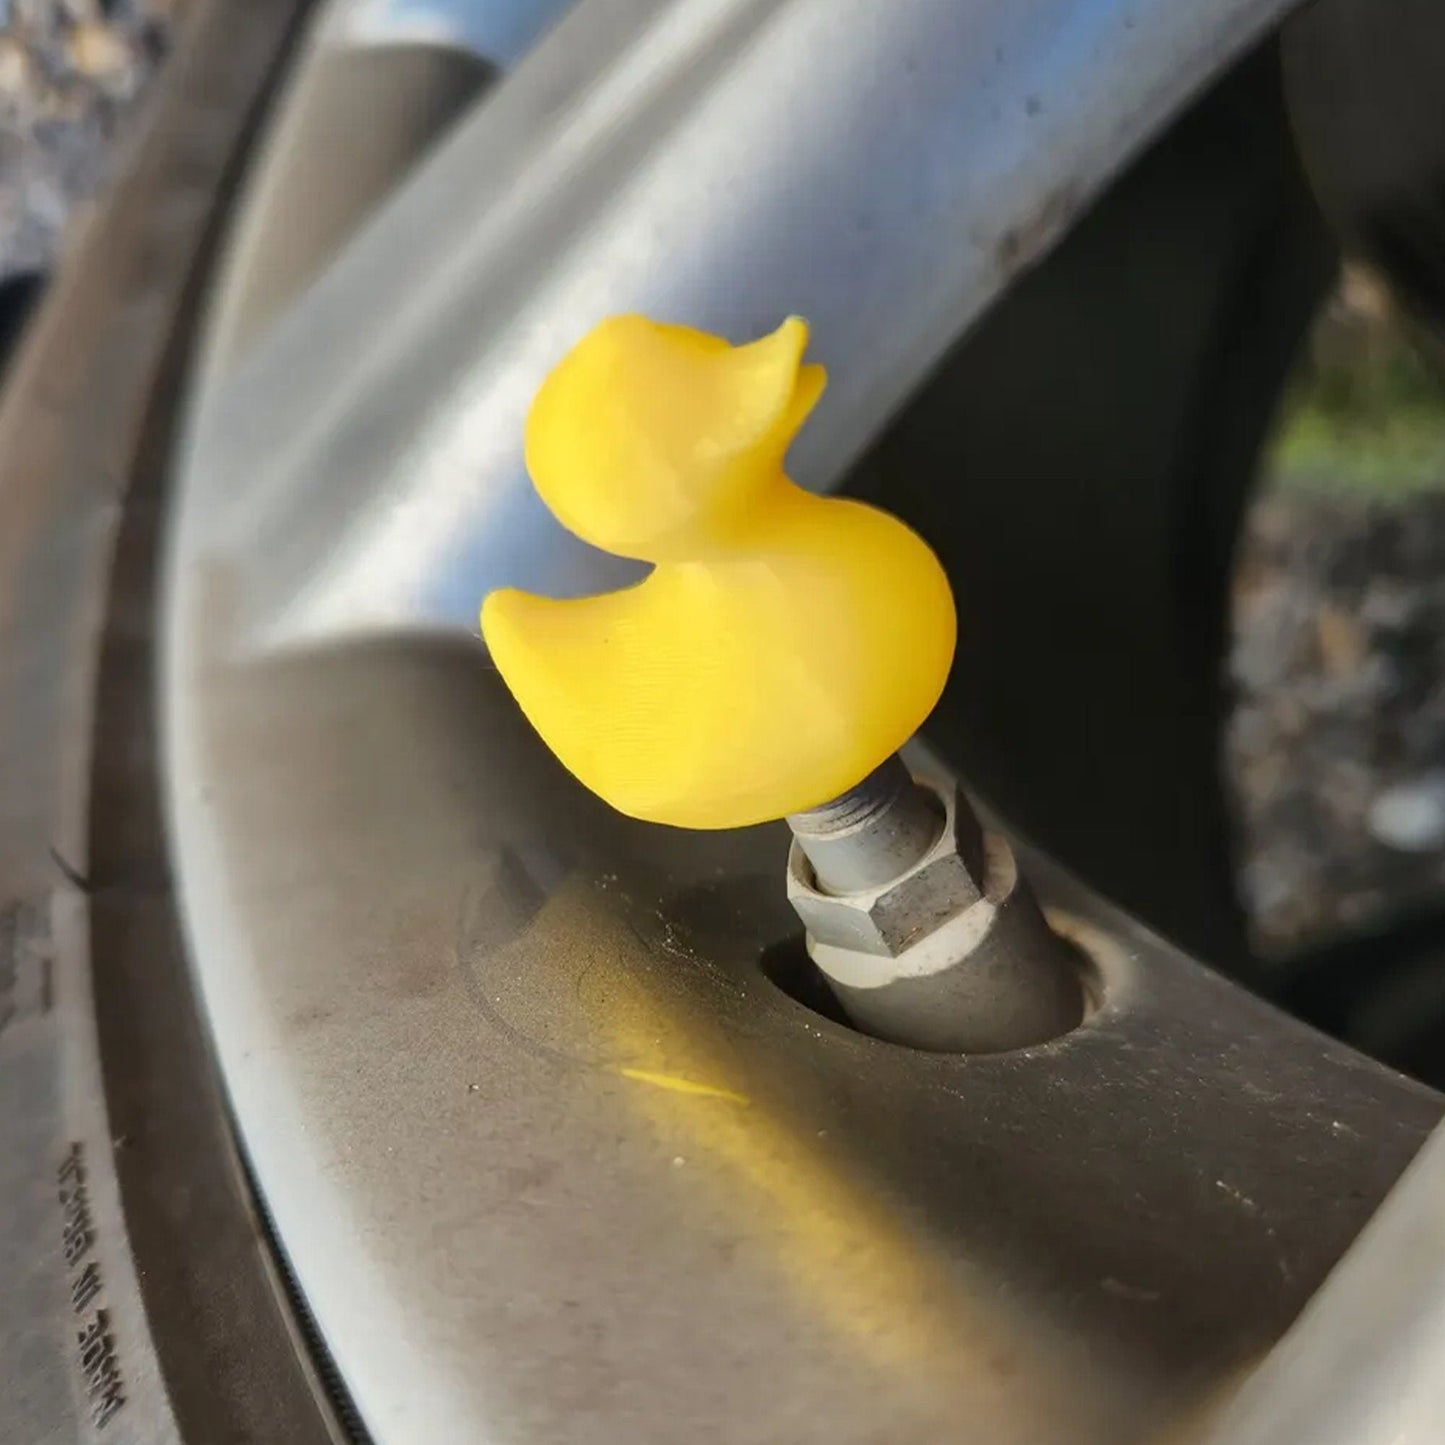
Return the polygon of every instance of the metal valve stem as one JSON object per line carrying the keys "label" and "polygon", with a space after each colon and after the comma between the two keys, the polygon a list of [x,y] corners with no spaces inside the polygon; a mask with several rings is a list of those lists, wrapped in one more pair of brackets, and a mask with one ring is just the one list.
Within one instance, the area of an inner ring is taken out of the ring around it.
{"label": "metal valve stem", "polygon": [[915,780],[895,754],[847,794],[788,819],[795,840],[788,861],[788,896],[806,928],[808,952],[860,1030],[899,1043],[940,1051],[995,1052],[1037,1043],[1070,1030],[1083,1014],[1083,995],[1069,948],[1047,925],[1007,843],[999,834],[986,834],[959,789],[937,790]]}

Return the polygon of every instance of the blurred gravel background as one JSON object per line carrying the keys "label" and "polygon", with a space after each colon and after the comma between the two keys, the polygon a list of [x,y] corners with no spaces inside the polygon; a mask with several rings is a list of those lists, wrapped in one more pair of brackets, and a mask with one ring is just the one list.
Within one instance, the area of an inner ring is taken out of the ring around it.
{"label": "blurred gravel background", "polygon": [[[1445,893],[1445,391],[1370,278],[1352,272],[1322,323],[1283,426],[1239,551],[1231,680],[1237,701],[1226,752],[1239,821],[1243,887],[1263,946],[1281,951]],[[17,304],[28,277],[54,265],[68,224],[97,194],[185,7],[185,0],[0,0],[0,307]]]}
{"label": "blurred gravel background", "polygon": [[114,158],[114,145],[165,52],[170,29],[185,7],[181,0],[0,0],[0,283],[24,273],[47,269],[60,251],[67,219],[96,196]]}
{"label": "blurred gravel background", "polygon": [[1231,671],[1236,706],[1225,752],[1240,822],[1243,888],[1262,948],[1280,953],[1445,898],[1445,366],[1425,341],[1415,336],[1368,273],[1352,269],[1317,325],[1241,542],[1236,569],[1235,642]]}
{"label": "blurred gravel background", "polygon": [[1228,745],[1244,853],[1242,884],[1261,942],[1268,951],[1281,951],[1372,922],[1398,907],[1421,906],[1445,897],[1445,494],[1374,503],[1283,493],[1264,499],[1255,507],[1237,581],[1237,636],[1233,660],[1236,707]]}

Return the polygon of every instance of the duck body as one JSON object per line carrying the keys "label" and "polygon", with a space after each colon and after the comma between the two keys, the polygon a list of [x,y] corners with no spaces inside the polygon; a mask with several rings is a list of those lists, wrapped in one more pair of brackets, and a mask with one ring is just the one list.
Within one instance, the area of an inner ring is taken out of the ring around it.
{"label": "duck body", "polygon": [[623,591],[560,601],[503,588],[485,599],[481,628],[495,662],[531,723],[572,774],[622,812],[654,822],[704,829],[746,826],[814,806],[852,787],[911,736],[935,704],[951,664],[957,626],[948,578],[926,543],[897,519],[856,500],[816,497],[791,482],[782,465],[786,448],[824,388],[822,368],[802,364],[807,327],[795,317],[764,339],[743,348],[689,329],[618,316],[589,333],[542,386],[528,421],[526,461],[539,492],[565,526],[596,546],[655,564],[645,580]]}

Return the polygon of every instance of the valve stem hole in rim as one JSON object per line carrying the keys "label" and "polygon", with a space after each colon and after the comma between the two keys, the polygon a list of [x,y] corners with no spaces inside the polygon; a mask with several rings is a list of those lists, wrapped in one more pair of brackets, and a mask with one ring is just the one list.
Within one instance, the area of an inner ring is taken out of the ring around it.
{"label": "valve stem hole in rim", "polygon": [[[847,1014],[821,971],[809,956],[803,934],[797,933],[768,946],[759,957],[760,970],[768,982],[802,1007],[834,1024],[859,1033],[863,1032]],[[1070,961],[1074,964],[1079,988],[1079,1013],[1071,1027],[1051,1040],[1030,1047],[1046,1047],[1088,1025],[1104,1005],[1108,989],[1103,968],[1088,952],[1078,937],[1060,932],[1060,940]],[[904,1048],[910,1046],[874,1039],[881,1045]]]}

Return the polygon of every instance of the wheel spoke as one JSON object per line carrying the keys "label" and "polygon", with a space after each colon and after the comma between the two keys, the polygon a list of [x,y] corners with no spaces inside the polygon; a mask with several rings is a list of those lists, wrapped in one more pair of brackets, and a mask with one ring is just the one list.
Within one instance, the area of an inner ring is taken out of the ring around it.
{"label": "wheel spoke", "polygon": [[357,0],[339,16],[338,37],[365,44],[429,43],[462,48],[501,68],[510,69],[518,63],[576,0]]}
{"label": "wheel spoke", "polygon": [[814,323],[814,351],[831,369],[830,393],[790,459],[800,482],[830,487],[953,340],[1020,272],[1041,256],[1114,172],[1198,86],[1287,8],[1287,0],[1212,0],[1140,7],[1135,0],[974,0],[968,4],[859,0],[595,0],[572,11],[503,85],[474,107],[262,342],[228,370],[203,407],[196,437],[212,496],[206,542],[243,561],[251,627],[275,644],[385,628],[471,627],[481,593],[504,582],[569,593],[616,584],[616,570],[567,541],[531,497],[521,458],[522,419],[536,383],[572,340],[604,313],[636,309],[744,338],[797,311]]}

